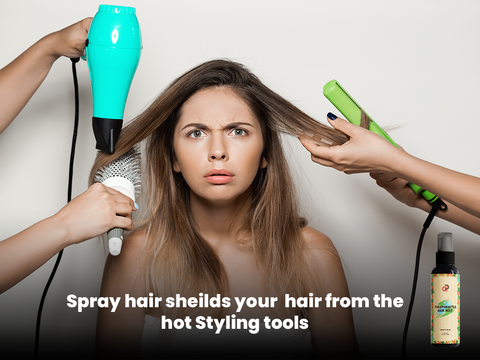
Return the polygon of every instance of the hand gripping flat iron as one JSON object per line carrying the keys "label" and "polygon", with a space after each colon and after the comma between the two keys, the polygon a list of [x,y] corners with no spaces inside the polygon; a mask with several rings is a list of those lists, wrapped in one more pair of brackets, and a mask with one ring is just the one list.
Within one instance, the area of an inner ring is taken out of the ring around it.
{"label": "hand gripping flat iron", "polygon": [[[324,95],[344,116],[347,120],[353,124],[360,126],[362,120],[362,116],[364,117],[363,122],[367,117],[369,122],[367,129],[381,136],[398,148],[400,148],[383,129],[374,121],[370,117],[336,80],[332,80],[324,86],[323,91]],[[439,197],[412,183],[408,183],[408,186],[413,190],[415,194],[419,194],[423,196],[427,202],[432,203],[436,201]]]}

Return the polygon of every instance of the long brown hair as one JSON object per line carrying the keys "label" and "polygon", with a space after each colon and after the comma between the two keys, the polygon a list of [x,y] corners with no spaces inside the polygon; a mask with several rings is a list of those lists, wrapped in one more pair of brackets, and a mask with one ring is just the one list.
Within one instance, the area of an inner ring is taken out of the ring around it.
{"label": "long brown hair", "polygon": [[[306,138],[319,144],[339,145],[348,140],[346,135],[316,121],[266,86],[253,74],[241,64],[226,60],[214,60],[199,65],[178,78],[161,93],[146,110],[129,123],[122,131],[114,155],[99,154],[93,166],[90,178],[91,182],[96,171],[126,152],[138,143],[143,142],[144,148],[142,155],[144,164],[143,189],[148,195],[148,204],[141,204],[149,213],[147,220],[139,228],[146,233],[147,289],[157,296],[196,296],[200,293],[228,295],[228,281],[225,269],[215,250],[199,233],[190,209],[190,190],[181,174],[173,171],[174,154],[173,145],[173,134],[180,115],[182,105],[194,94],[200,90],[215,87],[227,87],[245,101],[260,123],[264,142],[263,156],[267,161],[267,168],[259,169],[252,185],[252,199],[245,209],[238,240],[251,247],[258,266],[265,280],[267,292],[278,294],[287,293],[293,296],[304,296],[313,270],[305,254],[305,243],[300,231],[307,223],[300,218],[295,188],[281,144],[280,132]],[[177,317],[186,314],[189,310],[178,310],[162,308],[162,312]]]}

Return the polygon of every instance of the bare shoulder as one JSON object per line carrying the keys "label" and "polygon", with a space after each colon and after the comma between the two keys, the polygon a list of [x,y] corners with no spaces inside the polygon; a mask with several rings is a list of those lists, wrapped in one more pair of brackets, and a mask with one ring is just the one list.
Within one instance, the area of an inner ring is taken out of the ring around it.
{"label": "bare shoulder", "polygon": [[317,230],[307,226],[302,229],[302,235],[305,242],[305,249],[312,259],[320,263],[325,263],[330,264],[333,262],[340,262],[340,258],[338,253],[333,243],[329,237]]}
{"label": "bare shoulder", "polygon": [[324,234],[310,227],[305,227],[302,231],[305,243],[305,259],[313,273],[312,291],[318,291],[326,293],[332,293],[343,296],[348,296],[348,288],[341,258],[332,241]]}
{"label": "bare shoulder", "polygon": [[302,234],[305,244],[308,249],[323,249],[329,251],[334,251],[336,254],[336,248],[331,240],[328,236],[313,228],[307,226],[302,229]]}

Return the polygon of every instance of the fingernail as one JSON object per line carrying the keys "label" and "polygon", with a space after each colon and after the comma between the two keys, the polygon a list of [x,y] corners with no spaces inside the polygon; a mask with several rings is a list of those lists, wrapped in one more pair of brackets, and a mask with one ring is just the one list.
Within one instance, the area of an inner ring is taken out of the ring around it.
{"label": "fingernail", "polygon": [[138,210],[139,210],[139,206],[136,204],[138,203],[134,203],[135,208]]}
{"label": "fingernail", "polygon": [[330,112],[327,114],[327,117],[332,120],[334,120],[338,117],[337,116]]}

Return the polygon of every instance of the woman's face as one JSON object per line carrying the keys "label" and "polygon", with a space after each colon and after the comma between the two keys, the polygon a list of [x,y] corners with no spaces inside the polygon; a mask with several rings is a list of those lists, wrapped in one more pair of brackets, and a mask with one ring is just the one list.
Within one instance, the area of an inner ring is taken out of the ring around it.
{"label": "woman's face", "polygon": [[181,173],[192,191],[198,196],[213,203],[225,203],[235,199],[249,188],[253,181],[259,168],[263,168],[267,165],[266,160],[262,159],[263,141],[260,124],[245,102],[241,99],[231,90],[227,88],[211,88],[197,92],[185,102],[181,109],[181,114],[174,133],[174,150],[176,158],[174,165],[174,170]]}

